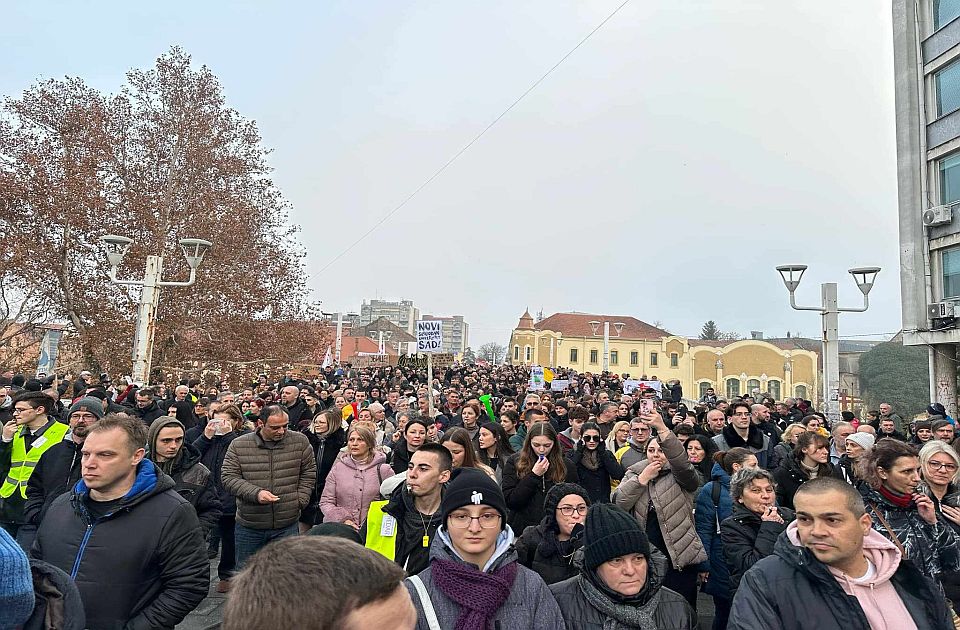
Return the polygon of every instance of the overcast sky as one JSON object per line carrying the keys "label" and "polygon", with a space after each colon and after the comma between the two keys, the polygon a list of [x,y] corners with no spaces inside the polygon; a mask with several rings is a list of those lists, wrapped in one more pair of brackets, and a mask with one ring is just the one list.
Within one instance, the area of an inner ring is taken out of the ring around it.
{"label": "overcast sky", "polygon": [[117,91],[129,67],[147,67],[170,46],[178,43],[221,78],[230,106],[258,122],[275,170],[275,180],[293,206],[291,218],[302,226],[314,296],[329,310],[358,310],[363,298],[413,299],[424,313],[465,315],[473,348],[491,340],[505,343],[523,308],[631,315],[679,334],[696,335],[707,318],[725,330],[781,336],[788,330],[819,336],[818,315],[793,311],[774,265],[797,262],[811,266],[797,294],[803,304],[819,304],[819,283],[838,281],[842,306],[862,300],[846,269],[862,265],[883,266],[868,313],[841,316],[840,336],[891,332],[900,329],[894,118],[890,10],[887,2],[633,0],[449,168],[360,244],[323,272],[319,271],[418,187],[618,6],[622,0],[355,1],[299,3],[225,2],[10,2],[0,27],[0,94],[17,95],[39,78],[81,76],[103,91]]}

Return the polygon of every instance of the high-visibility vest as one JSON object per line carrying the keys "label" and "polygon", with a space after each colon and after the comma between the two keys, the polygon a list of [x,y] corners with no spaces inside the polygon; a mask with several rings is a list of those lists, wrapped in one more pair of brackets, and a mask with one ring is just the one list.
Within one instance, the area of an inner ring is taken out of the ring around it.
{"label": "high-visibility vest", "polygon": [[399,528],[395,517],[381,510],[387,504],[387,500],[373,501],[370,505],[366,521],[366,539],[363,546],[382,555],[391,561],[395,560],[397,534]]}
{"label": "high-visibility vest", "polygon": [[23,499],[27,498],[27,483],[42,454],[57,443],[61,442],[69,429],[68,425],[54,421],[35,438],[30,450],[26,451],[25,441],[23,435],[29,429],[25,427],[14,437],[11,458],[11,467],[3,484],[0,488],[0,498],[10,498],[18,489]]}

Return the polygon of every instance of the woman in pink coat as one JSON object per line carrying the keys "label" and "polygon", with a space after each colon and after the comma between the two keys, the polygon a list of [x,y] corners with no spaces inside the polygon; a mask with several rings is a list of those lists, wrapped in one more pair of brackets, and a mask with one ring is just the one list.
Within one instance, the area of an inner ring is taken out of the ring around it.
{"label": "woman in pink coat", "polygon": [[369,506],[378,496],[381,482],[394,474],[383,453],[375,450],[375,434],[368,428],[361,426],[349,428],[347,443],[347,452],[336,461],[328,474],[319,503],[325,522],[340,522],[351,526],[358,530],[366,517]]}

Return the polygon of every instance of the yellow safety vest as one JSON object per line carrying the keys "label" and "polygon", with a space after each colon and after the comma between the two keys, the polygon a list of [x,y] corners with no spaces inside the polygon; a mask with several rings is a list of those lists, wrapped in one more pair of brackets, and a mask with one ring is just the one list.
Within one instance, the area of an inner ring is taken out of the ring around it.
{"label": "yellow safety vest", "polygon": [[18,432],[13,441],[10,470],[0,490],[0,498],[10,498],[18,489],[23,499],[27,498],[27,483],[42,454],[57,443],[61,442],[69,429],[68,425],[54,421],[36,437],[30,450],[26,451],[23,433],[29,429],[25,427]]}
{"label": "yellow safety vest", "polygon": [[387,500],[373,501],[370,505],[366,521],[366,539],[363,546],[382,555],[391,561],[395,560],[397,534],[399,525],[394,517],[381,510],[387,504]]}

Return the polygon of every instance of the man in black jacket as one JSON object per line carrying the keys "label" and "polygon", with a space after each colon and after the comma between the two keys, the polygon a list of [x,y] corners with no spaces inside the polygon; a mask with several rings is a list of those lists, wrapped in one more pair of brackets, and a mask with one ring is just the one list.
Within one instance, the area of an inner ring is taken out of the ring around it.
{"label": "man in black jacket", "polygon": [[151,388],[143,388],[136,392],[135,396],[136,402],[136,406],[133,410],[133,414],[140,418],[147,427],[155,420],[164,415],[164,411],[160,409],[155,400],[155,391]]}
{"label": "man in black jacket", "polygon": [[124,628],[131,630],[174,627],[203,600],[209,589],[210,571],[201,528],[193,507],[174,490],[175,482],[145,457],[146,429],[140,420],[119,414],[106,416],[91,428],[83,446],[82,478],[70,492],[55,498],[42,521],[31,554],[69,573],[78,587],[85,607],[88,628]]}
{"label": "man in black jacket", "polygon": [[867,630],[878,627],[947,629],[953,627],[951,616],[939,587],[902,556],[894,544],[873,529],[859,492],[841,479],[822,477],[803,484],[794,497],[797,518],[778,539],[772,555],[759,561],[744,576],[733,602],[728,630],[835,628],[850,630]]}

